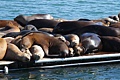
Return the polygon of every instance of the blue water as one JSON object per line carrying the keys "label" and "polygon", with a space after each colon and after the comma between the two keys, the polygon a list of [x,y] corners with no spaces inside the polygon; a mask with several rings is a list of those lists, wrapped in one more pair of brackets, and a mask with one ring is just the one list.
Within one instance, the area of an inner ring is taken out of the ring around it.
{"label": "blue water", "polygon": [[[0,0],[0,19],[6,19],[11,20],[17,16],[21,14],[28,15],[41,13],[44,14],[50,14],[55,18],[59,18],[70,19],[70,20],[82,18],[92,19],[96,19],[103,18],[107,17],[111,15],[118,15],[116,14],[120,13],[120,4],[119,0]],[[4,75],[5,78],[7,79],[7,78],[11,80],[51,80],[120,80],[120,75],[119,77],[120,71],[120,63],[115,63],[117,64],[109,64],[89,66],[70,67],[62,68],[39,70],[41,69],[34,70],[22,71],[11,72],[7,75]],[[0,79],[2,78],[0,73]]]}

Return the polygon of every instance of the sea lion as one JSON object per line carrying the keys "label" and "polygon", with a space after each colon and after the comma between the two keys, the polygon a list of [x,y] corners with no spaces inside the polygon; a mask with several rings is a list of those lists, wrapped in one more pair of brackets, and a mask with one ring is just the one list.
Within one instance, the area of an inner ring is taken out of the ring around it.
{"label": "sea lion", "polygon": [[14,44],[10,43],[7,43],[7,47],[6,52],[2,60],[6,60],[19,61],[26,62],[30,61],[31,57],[32,56],[27,53],[21,52],[19,48]]}
{"label": "sea lion", "polygon": [[81,42],[80,42],[82,47],[84,48],[84,52],[80,54],[86,54],[100,51],[101,47],[101,39],[98,37],[100,36],[94,33],[83,33],[80,37]]}
{"label": "sea lion", "polygon": [[54,18],[49,14],[32,14],[34,15],[27,16],[23,15],[19,15],[14,18],[14,20],[20,24],[20,25],[24,27],[28,22],[36,19],[49,19],[50,20]]}
{"label": "sea lion", "polygon": [[61,22],[56,25],[53,30],[53,33],[60,34],[64,35],[69,34],[75,30],[81,28],[85,26],[92,25],[96,24],[92,21],[63,21],[65,22]]}
{"label": "sea lion", "polygon": [[18,48],[18,47],[11,43],[7,43],[5,39],[4,38],[0,38],[0,60],[10,60],[17,61],[21,61],[25,62],[30,60],[30,55],[29,55],[26,53],[22,53]]}
{"label": "sea lion", "polygon": [[32,54],[32,59],[35,60],[43,59],[43,58],[45,54],[42,48],[43,47],[41,47],[37,45],[33,45],[30,49],[30,51]]}
{"label": "sea lion", "polygon": [[21,29],[23,27],[19,25],[16,21],[12,20],[0,20],[0,28],[6,27],[9,22],[13,23],[11,24]]}
{"label": "sea lion", "polygon": [[0,20],[0,37],[1,37],[7,34],[7,33],[14,32],[20,32],[19,25],[15,22],[11,20]]}
{"label": "sea lion", "polygon": [[84,33],[88,33],[86,32],[91,33],[95,33],[101,36],[120,36],[120,28],[108,27],[100,25],[88,25],[90,26],[86,26],[76,30],[73,32],[70,33],[77,34],[79,36],[83,34]]}
{"label": "sea lion", "polygon": [[8,21],[6,25],[7,26],[2,27],[1,25],[2,29],[1,27],[0,32],[6,33],[15,32],[20,32],[20,30],[18,26],[14,25],[14,23],[10,21]]}
{"label": "sea lion", "polygon": [[59,22],[54,20],[42,19],[36,19],[31,21],[30,21],[26,24],[29,25],[34,25],[37,29],[42,28],[54,28]]}
{"label": "sea lion", "polygon": [[120,44],[120,38],[111,36],[100,36],[100,38],[102,42],[102,50],[100,51],[109,52],[120,52],[120,46],[119,48]]}
{"label": "sea lion", "polygon": [[63,57],[67,57],[65,56],[69,55],[68,47],[67,46],[64,42],[53,37],[47,35],[43,33],[32,32],[30,33],[29,33],[23,36],[20,41],[20,46],[19,44],[20,49],[25,51],[26,50],[30,48],[31,48],[32,45],[36,44],[42,47],[44,51],[45,55],[45,56],[49,57],[47,56],[53,55],[57,55]]}
{"label": "sea lion", "polygon": [[70,42],[70,46],[73,47],[77,45],[79,45],[79,41],[80,41],[78,36],[75,34],[65,34],[67,35],[62,35],[64,36],[66,40]]}

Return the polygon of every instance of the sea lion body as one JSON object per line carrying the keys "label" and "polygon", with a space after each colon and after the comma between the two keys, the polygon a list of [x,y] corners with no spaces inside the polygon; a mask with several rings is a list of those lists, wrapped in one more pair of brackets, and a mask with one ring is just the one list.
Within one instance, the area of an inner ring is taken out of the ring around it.
{"label": "sea lion body", "polygon": [[120,39],[118,37],[108,36],[101,36],[100,38],[102,42],[102,51],[109,52],[120,52]]}
{"label": "sea lion body", "polygon": [[26,26],[28,22],[36,19],[49,19],[50,20],[54,18],[49,14],[32,14],[34,15],[27,16],[23,15],[19,15],[14,18],[14,20],[20,24],[20,25],[24,27],[25,26]]}
{"label": "sea lion body", "polygon": [[81,45],[84,49],[84,53],[83,54],[91,53],[95,52],[100,51],[101,47],[101,39],[98,37],[100,36],[94,33],[85,33],[80,36],[81,41]]}
{"label": "sea lion body", "polygon": [[101,36],[119,36],[120,34],[120,28],[107,27],[99,25],[88,25],[90,26],[83,27],[74,31],[75,32],[70,32],[76,34],[79,36],[84,33],[88,33],[86,32],[91,33],[95,33]]}
{"label": "sea lion body", "polygon": [[30,47],[34,44],[40,45],[43,49],[45,53],[46,56],[53,55],[51,54],[56,54],[61,56],[65,56],[69,54],[67,45],[63,42],[53,37],[47,35],[43,33],[30,33],[26,35],[21,38],[20,44],[20,48],[23,49],[27,49],[32,48]]}
{"label": "sea lion body", "polygon": [[92,25],[96,24],[92,21],[63,21],[65,22],[61,22],[56,25],[53,30],[53,33],[62,34],[64,35],[69,34],[75,30],[81,28],[85,26]]}
{"label": "sea lion body", "polygon": [[41,47],[37,45],[33,45],[30,49],[30,51],[32,54],[32,58],[35,60],[43,59],[43,58],[45,54],[42,48],[43,47]]}

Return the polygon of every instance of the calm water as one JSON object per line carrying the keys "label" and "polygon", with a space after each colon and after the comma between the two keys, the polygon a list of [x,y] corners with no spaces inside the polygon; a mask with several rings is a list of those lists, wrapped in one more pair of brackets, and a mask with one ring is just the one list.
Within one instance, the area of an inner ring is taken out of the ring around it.
{"label": "calm water", "polygon": [[[97,19],[107,17],[111,15],[117,15],[120,11],[120,2],[118,2],[118,0],[78,0],[0,0],[0,19],[7,19],[11,20],[20,14],[28,15],[32,14],[43,13],[50,14],[54,17],[56,18],[73,19],[85,18],[92,19]],[[16,80],[42,80],[65,80],[120,80],[120,75],[119,77],[120,71],[120,63],[115,63],[117,64],[108,64],[100,65],[88,66],[70,67],[64,68],[48,69],[42,70],[36,69],[38,70],[33,70],[14,72],[10,72],[10,74],[4,76],[4,79],[9,78],[7,79]],[[2,78],[2,74],[0,74],[0,79]]]}

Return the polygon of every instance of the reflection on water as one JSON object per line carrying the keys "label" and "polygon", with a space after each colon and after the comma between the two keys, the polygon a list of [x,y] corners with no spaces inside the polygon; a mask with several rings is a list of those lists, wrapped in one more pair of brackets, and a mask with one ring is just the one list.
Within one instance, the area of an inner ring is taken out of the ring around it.
{"label": "reflection on water", "polygon": [[119,80],[120,78],[119,74],[120,72],[120,66],[119,68],[120,64],[118,63],[114,63],[110,64],[106,64],[90,65],[83,66],[71,67],[58,68],[50,69],[36,69],[32,70],[18,71],[9,72],[9,74],[7,75],[0,74],[0,80],[3,79],[8,80],[6,79],[11,80],[29,80],[27,79],[32,80]]}

